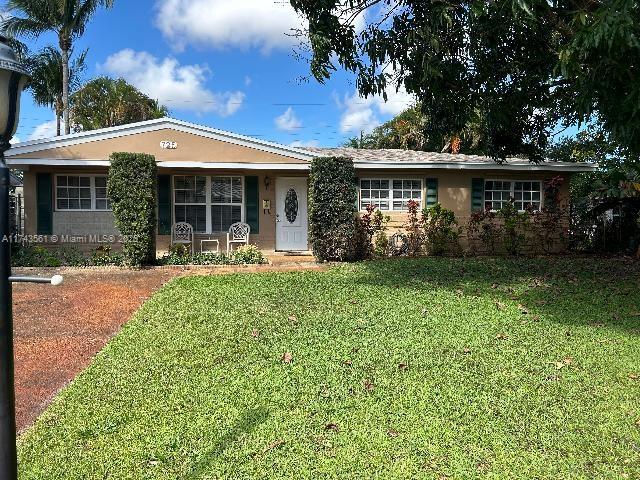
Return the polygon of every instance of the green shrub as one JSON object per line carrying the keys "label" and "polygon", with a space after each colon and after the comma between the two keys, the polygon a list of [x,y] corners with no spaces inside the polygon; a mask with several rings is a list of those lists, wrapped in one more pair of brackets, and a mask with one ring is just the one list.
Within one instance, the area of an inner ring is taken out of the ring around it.
{"label": "green shrub", "polygon": [[157,167],[154,156],[135,153],[112,153],[108,180],[108,192],[112,205],[116,225],[124,239],[123,248],[123,254],[126,265],[137,266],[152,263],[155,259],[155,234],[157,222],[156,206]]}
{"label": "green shrub", "polygon": [[496,213],[488,209],[473,211],[467,226],[467,234],[472,252],[478,253],[491,254],[496,253],[496,245],[498,240],[501,236],[501,228],[496,219]]}
{"label": "green shrub", "polygon": [[14,247],[12,253],[12,265],[18,267],[58,267],[62,266],[81,267],[87,266],[91,263],[82,252],[74,247],[53,247],[49,249],[39,245],[34,246],[22,244]]}
{"label": "green shrub", "polygon": [[515,206],[514,201],[509,201],[498,211],[498,215],[503,221],[502,227],[503,231],[503,242],[506,252],[512,255],[516,255],[522,252],[524,242],[526,238],[526,232],[529,226],[529,214],[526,212],[519,212]]}
{"label": "green shrub", "polygon": [[378,209],[372,205],[368,205],[366,211],[361,218],[364,230],[367,236],[367,245],[369,249],[368,256],[372,253],[378,256],[383,256],[387,254],[388,238],[386,234],[387,226],[390,221],[390,216],[384,214]]}
{"label": "green shrub", "polygon": [[20,245],[15,248],[12,257],[12,265],[18,267],[59,267],[63,264],[56,251],[49,250],[41,246]]}
{"label": "green shrub", "polygon": [[158,260],[158,264],[163,265],[229,265],[252,264],[262,264],[268,262],[261,251],[255,246],[251,245],[240,247],[231,254],[207,252],[191,254],[190,249],[184,245],[180,244],[176,244],[171,247],[166,255]]}
{"label": "green shrub", "polygon": [[460,229],[453,211],[442,207],[438,202],[431,207],[422,210],[422,220],[421,220],[427,251],[431,255],[442,255],[451,250],[456,244],[460,234]]}
{"label": "green shrub", "polygon": [[267,261],[262,252],[254,245],[247,245],[239,247],[232,254],[233,261],[240,264],[262,264],[267,262]]}
{"label": "green shrub", "polygon": [[352,261],[366,258],[371,248],[366,245],[367,237],[362,222],[357,213],[357,192],[355,168],[351,159],[342,157],[319,157],[312,161],[310,169],[309,216],[309,230],[311,246],[314,254],[319,261]]}
{"label": "green shrub", "polygon": [[101,246],[92,251],[90,261],[91,265],[96,266],[122,266],[124,263],[124,259],[122,253],[112,252],[111,246]]}

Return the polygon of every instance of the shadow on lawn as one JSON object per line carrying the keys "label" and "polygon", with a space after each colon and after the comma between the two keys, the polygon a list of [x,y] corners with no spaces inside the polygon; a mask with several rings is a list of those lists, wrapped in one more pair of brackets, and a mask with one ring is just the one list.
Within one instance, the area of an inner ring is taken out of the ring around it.
{"label": "shadow on lawn", "polygon": [[460,258],[398,259],[365,262],[354,279],[355,283],[424,292],[433,287],[445,289],[453,292],[493,298],[496,302],[520,304],[533,314],[540,314],[553,321],[571,326],[581,326],[590,325],[621,330],[636,335],[640,334],[640,262],[625,258],[575,257],[511,258],[488,258]]}
{"label": "shadow on lawn", "polygon": [[195,480],[206,474],[212,474],[212,467],[218,459],[217,457],[221,454],[238,439],[241,435],[251,433],[254,429],[267,420],[269,413],[267,409],[262,407],[245,411],[234,427],[219,439],[214,446],[207,451],[198,462],[193,465],[189,472],[182,477],[185,480]]}

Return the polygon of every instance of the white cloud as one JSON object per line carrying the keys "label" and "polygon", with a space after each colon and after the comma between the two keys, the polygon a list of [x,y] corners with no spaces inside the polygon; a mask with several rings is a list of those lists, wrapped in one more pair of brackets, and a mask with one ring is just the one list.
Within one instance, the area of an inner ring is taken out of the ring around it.
{"label": "white cloud", "polygon": [[297,148],[314,147],[319,147],[321,143],[317,140],[297,140],[290,143],[289,146]]}
{"label": "white cloud", "polygon": [[284,131],[290,132],[295,131],[302,127],[302,122],[296,115],[292,107],[289,107],[283,114],[275,118],[275,123],[278,129]]}
{"label": "white cloud", "polygon": [[211,75],[209,68],[205,65],[181,65],[174,57],[167,57],[161,60],[145,51],[139,52],[129,49],[124,49],[108,57],[106,62],[98,68],[112,75],[124,78],[148,96],[173,109],[194,111],[199,113],[210,112],[215,112],[222,116],[229,116],[236,112],[241,106],[246,95],[241,91],[226,92],[214,92],[206,87],[206,82]]}
{"label": "white cloud", "polygon": [[369,133],[376,127],[382,123],[381,116],[395,116],[403,111],[415,103],[415,98],[402,87],[397,93],[393,87],[387,93],[387,101],[381,96],[370,96],[366,98],[361,97],[356,91],[353,95],[345,95],[344,99],[334,97],[338,106],[343,112],[340,121],[340,129],[342,133],[358,133],[362,131]]}
{"label": "white cloud", "polygon": [[288,2],[276,2],[261,0],[158,0],[156,4],[157,8],[156,24],[167,39],[172,41],[177,48],[183,48],[187,43],[211,46],[215,48],[244,48],[257,47],[266,52],[276,48],[289,48],[297,43],[297,39],[287,35],[293,28],[300,28],[302,22]]}
{"label": "white cloud", "polygon": [[[303,18],[296,13],[288,1],[246,0],[156,0],[157,13],[155,23],[165,37],[172,42],[175,48],[182,49],[187,44],[205,45],[215,48],[258,48],[265,54],[274,49],[288,49],[299,43],[299,39],[291,35],[293,30],[302,29],[305,24]],[[360,14],[353,23],[357,31],[361,31],[366,25],[364,14]]]}
{"label": "white cloud", "polygon": [[[28,140],[48,139],[56,136],[56,119],[43,123],[34,128],[31,134],[29,135]],[[61,126],[61,131],[64,132],[64,124],[62,121]]]}
{"label": "white cloud", "polygon": [[15,145],[19,143],[21,143],[21,139],[17,136],[14,135],[11,140],[10,143],[11,145]]}

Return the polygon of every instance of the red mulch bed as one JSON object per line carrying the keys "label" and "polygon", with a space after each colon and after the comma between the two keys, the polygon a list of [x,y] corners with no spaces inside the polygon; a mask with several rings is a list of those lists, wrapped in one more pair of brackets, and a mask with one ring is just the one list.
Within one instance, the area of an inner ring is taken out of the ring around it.
{"label": "red mulch bed", "polygon": [[60,287],[32,284],[15,284],[13,290],[13,301],[15,344],[16,417],[18,432],[30,425],[48,404],[56,393],[88,365],[95,355],[153,292],[171,278],[181,273],[177,270],[121,271],[87,271],[64,272],[65,283]]}

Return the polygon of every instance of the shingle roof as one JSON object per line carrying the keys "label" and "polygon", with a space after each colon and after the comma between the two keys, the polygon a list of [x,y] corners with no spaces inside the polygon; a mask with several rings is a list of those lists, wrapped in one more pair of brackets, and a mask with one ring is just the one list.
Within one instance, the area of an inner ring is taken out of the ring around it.
{"label": "shingle roof", "polygon": [[[313,147],[304,149],[323,155],[351,157],[354,161],[359,162],[398,163],[480,163],[495,164],[495,160],[485,156],[418,151],[397,149],[360,149],[344,147],[338,148],[329,148]],[[509,158],[506,163],[524,163],[526,160],[515,158]]]}

